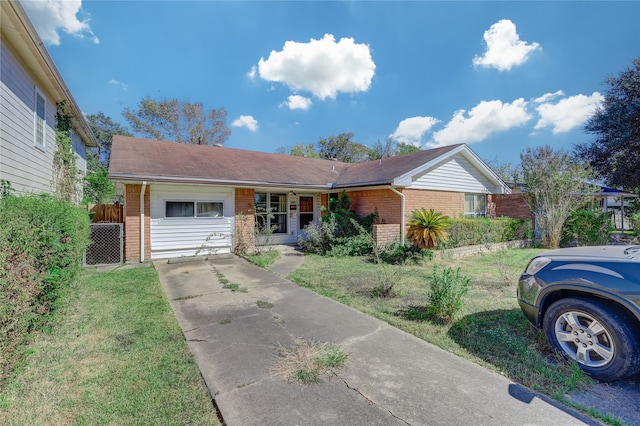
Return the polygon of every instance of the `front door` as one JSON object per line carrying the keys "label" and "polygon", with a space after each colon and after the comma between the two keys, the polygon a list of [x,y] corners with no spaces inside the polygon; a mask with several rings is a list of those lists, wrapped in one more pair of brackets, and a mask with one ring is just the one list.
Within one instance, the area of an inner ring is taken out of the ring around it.
{"label": "front door", "polygon": [[314,196],[299,196],[299,221],[298,219],[299,226],[299,230],[302,231],[307,224],[313,222],[314,216]]}

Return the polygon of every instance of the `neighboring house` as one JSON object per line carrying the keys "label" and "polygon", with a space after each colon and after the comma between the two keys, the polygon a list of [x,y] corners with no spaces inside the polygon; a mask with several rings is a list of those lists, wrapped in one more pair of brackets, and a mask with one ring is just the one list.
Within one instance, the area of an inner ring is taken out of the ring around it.
{"label": "neighboring house", "polygon": [[97,142],[82,114],[23,8],[18,2],[2,0],[0,4],[0,31],[1,35],[0,56],[0,180],[9,181],[17,192],[54,192],[53,159],[56,148],[56,104],[64,100],[68,112],[72,114],[72,138],[76,155],[77,169],[86,172],[86,147],[97,147]]}
{"label": "neighboring house", "polygon": [[253,231],[256,226],[273,227],[272,244],[296,243],[305,225],[320,220],[322,206],[327,206],[329,197],[336,197],[344,190],[350,198],[352,209],[363,215],[378,210],[379,222],[373,232],[378,242],[403,238],[407,220],[414,209],[422,207],[434,209],[452,217],[484,215],[493,195],[509,193],[509,188],[466,144],[455,145],[363,163],[356,164],[211,146],[191,145],[116,136],[113,140],[110,164],[110,177],[124,198],[125,220],[125,261],[132,261],[193,255],[197,253],[230,252],[242,242],[256,243]]}

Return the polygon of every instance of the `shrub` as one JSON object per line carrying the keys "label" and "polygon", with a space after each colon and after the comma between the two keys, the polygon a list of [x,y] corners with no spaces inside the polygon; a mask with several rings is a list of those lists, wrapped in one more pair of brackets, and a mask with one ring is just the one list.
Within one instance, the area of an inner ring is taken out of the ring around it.
{"label": "shrub", "polygon": [[377,211],[363,217],[356,212],[350,210],[350,200],[344,191],[339,198],[329,200],[329,209],[323,209],[324,214],[321,219],[320,223],[311,223],[304,227],[305,237],[300,237],[298,242],[301,248],[306,251],[322,255],[345,256],[353,256],[371,254],[373,247],[372,230],[373,224],[377,222],[378,216]]}
{"label": "shrub", "polygon": [[449,217],[437,212],[432,209],[428,210],[421,208],[413,211],[409,222],[408,237],[417,248],[424,248],[428,249],[436,247],[438,243],[447,239],[447,230],[450,225]]}
{"label": "shrub", "polygon": [[430,283],[431,289],[429,294],[430,308],[432,314],[437,318],[450,324],[462,307],[462,299],[467,292],[471,281],[468,277],[461,273],[460,268],[454,270],[448,267],[439,272],[437,267],[434,265]]}
{"label": "shrub", "polygon": [[80,267],[82,254],[89,242],[89,218],[86,211],[47,195],[31,195],[19,197],[9,195],[0,198],[0,283],[0,375],[0,379],[7,375],[7,370],[15,360],[16,348],[26,341],[29,332],[45,323],[47,313],[54,309],[60,290],[71,282]]}
{"label": "shrub", "polygon": [[613,229],[610,219],[609,214],[595,209],[575,210],[569,216],[563,227],[563,234],[561,242],[561,246],[589,246],[606,244]]}
{"label": "shrub", "polygon": [[394,241],[377,248],[377,258],[379,259],[379,263],[396,264],[405,264],[409,262],[417,262],[425,258],[430,259],[433,257],[433,252],[430,250],[418,248],[408,241],[403,244],[398,241]]}
{"label": "shrub", "polygon": [[636,234],[640,236],[640,213],[635,213],[631,215],[631,222],[634,230]]}
{"label": "shrub", "polygon": [[532,225],[530,220],[523,219],[503,218],[492,219],[484,218],[460,218],[451,220],[451,225],[448,231],[448,238],[444,245],[445,248],[452,248],[473,245],[478,245],[503,242],[517,240],[528,239],[532,238],[533,234]]}
{"label": "shrub", "polygon": [[372,236],[370,233],[363,229],[362,229],[360,234],[349,237],[339,238],[335,240],[329,253],[330,255],[339,257],[346,256],[364,256],[372,253],[374,244]]}

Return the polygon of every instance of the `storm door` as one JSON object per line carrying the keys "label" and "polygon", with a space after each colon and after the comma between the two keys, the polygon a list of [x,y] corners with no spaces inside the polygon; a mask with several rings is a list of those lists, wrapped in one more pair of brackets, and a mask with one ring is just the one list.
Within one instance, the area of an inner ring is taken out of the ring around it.
{"label": "storm door", "polygon": [[299,229],[303,230],[306,225],[313,222],[314,216],[314,196],[299,196],[299,203],[300,206],[299,211]]}

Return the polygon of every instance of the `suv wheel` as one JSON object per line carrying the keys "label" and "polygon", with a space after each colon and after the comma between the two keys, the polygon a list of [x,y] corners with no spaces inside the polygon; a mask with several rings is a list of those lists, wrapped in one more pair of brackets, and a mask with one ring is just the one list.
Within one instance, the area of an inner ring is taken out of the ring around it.
{"label": "suv wheel", "polygon": [[640,371],[640,338],[628,319],[601,302],[593,300],[580,298],[567,298],[554,302],[544,314],[544,332],[549,344],[563,354],[566,358],[576,360],[584,372],[597,380],[610,381],[618,380],[629,377]]}

